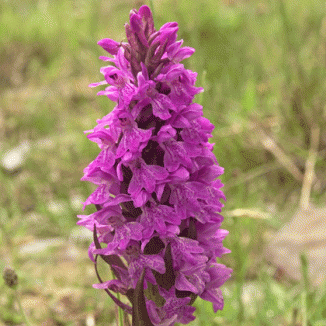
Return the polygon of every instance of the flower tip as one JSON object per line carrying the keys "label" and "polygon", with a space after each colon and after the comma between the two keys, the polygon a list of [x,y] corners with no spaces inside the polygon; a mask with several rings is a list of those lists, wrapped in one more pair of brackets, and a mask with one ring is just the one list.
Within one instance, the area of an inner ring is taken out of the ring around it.
{"label": "flower tip", "polygon": [[146,18],[149,19],[147,18],[152,18],[152,14],[151,9],[146,5],[144,5],[140,7],[138,12],[141,16]]}
{"label": "flower tip", "polygon": [[104,50],[108,52],[112,55],[116,55],[120,46],[120,44],[112,39],[107,38],[105,39],[100,40],[97,44],[101,46]]}
{"label": "flower tip", "polygon": [[137,14],[134,14],[130,16],[130,26],[132,30],[136,33],[139,33],[141,29],[142,25],[141,17]]}
{"label": "flower tip", "polygon": [[133,15],[138,13],[136,9],[132,9],[131,11],[130,9],[129,16],[131,17]]}

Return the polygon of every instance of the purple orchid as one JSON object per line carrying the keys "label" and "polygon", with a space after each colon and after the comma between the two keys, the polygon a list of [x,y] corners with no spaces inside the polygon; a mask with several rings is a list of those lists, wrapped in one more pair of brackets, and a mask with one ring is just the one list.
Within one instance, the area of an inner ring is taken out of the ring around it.
{"label": "purple orchid", "polygon": [[[162,325],[171,326],[178,322],[186,324],[195,319],[193,303],[198,296],[213,303],[214,312],[223,308],[223,298],[220,288],[231,275],[232,270],[215,261],[229,251],[221,244],[228,232],[220,228],[223,218],[220,214],[225,197],[220,188],[224,185],[217,178],[225,171],[218,164],[209,140],[215,126],[203,116],[203,107],[193,102],[194,96],[204,90],[195,86],[197,74],[184,68],[180,61],[191,56],[195,50],[189,47],[182,47],[183,40],[177,41],[178,24],[174,22],[165,24],[156,32],[150,8],[142,5],[138,11],[134,10],[130,12],[130,24],[125,25],[128,42],[119,43],[110,39],[103,39],[97,43],[113,57],[99,57],[112,64],[101,69],[105,80],[89,86],[110,85],[97,94],[106,96],[117,104],[113,111],[97,121],[97,126],[88,132],[88,138],[97,143],[101,151],[97,158],[85,168],[83,180],[90,181],[98,186],[83,205],[95,204],[98,212],[88,215],[79,215],[79,224],[93,231],[94,241],[89,248],[89,255],[96,265],[98,254],[110,265],[117,279],[102,282],[93,286],[99,289],[105,289],[111,297],[124,311],[133,315],[133,325]],[[132,308],[115,298],[110,291],[126,295],[130,300]]]}

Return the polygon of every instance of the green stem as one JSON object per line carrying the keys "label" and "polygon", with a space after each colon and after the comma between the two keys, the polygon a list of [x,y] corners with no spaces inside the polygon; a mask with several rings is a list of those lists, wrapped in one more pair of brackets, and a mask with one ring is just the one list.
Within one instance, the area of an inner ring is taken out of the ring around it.
{"label": "green stem", "polygon": [[15,295],[18,303],[20,312],[26,325],[27,326],[31,326],[31,325],[28,320],[21,303],[20,295],[18,291],[17,292],[17,288],[15,291]]}
{"label": "green stem", "polygon": [[[124,326],[123,317],[123,311],[119,306],[118,308],[119,322],[119,326]],[[117,297],[120,302],[120,295],[121,294],[117,293]]]}
{"label": "green stem", "polygon": [[304,290],[301,294],[301,301],[302,317],[302,326],[308,326],[307,319],[307,292]]}
{"label": "green stem", "polygon": [[[124,324],[123,317],[124,313],[121,307],[118,306],[118,326],[124,326]],[[111,273],[112,279],[115,279],[115,276],[111,268]],[[120,298],[120,293],[117,292],[117,298],[120,302],[121,301]]]}
{"label": "green stem", "polygon": [[310,291],[309,278],[309,274],[308,268],[309,270],[308,260],[307,256],[305,252],[302,252],[300,256],[303,284],[303,291],[301,294],[302,314],[302,326],[307,326],[308,324],[308,311],[309,305],[308,307],[307,297]]}

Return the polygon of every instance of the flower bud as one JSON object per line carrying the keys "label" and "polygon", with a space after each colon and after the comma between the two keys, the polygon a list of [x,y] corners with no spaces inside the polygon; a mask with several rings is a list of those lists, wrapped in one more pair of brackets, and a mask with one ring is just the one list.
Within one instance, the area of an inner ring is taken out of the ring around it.
{"label": "flower bud", "polygon": [[18,277],[16,273],[13,269],[9,268],[5,268],[3,274],[3,278],[5,282],[6,285],[11,288],[15,288],[18,284]]}

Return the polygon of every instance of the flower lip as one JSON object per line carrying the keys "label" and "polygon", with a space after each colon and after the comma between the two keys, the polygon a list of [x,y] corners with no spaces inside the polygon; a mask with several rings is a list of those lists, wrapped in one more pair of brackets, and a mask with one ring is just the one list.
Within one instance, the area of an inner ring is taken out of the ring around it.
{"label": "flower lip", "polygon": [[117,216],[112,216],[108,217],[108,221],[113,228],[115,228],[123,226],[124,224],[123,218],[121,216],[115,215]]}
{"label": "flower lip", "polygon": [[130,240],[128,245],[125,251],[126,255],[127,255],[131,258],[136,259],[139,257],[140,253],[140,247],[139,243],[133,240]]}

